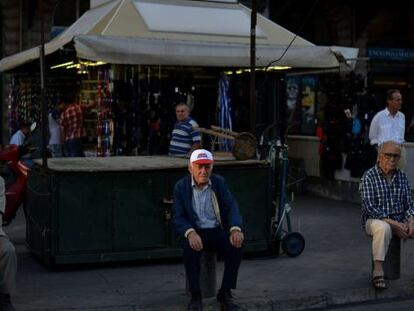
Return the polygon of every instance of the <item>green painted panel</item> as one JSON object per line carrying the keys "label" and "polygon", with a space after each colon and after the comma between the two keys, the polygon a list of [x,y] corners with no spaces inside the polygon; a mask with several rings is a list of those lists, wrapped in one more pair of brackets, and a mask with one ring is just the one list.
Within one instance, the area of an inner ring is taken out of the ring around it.
{"label": "green painted panel", "polygon": [[112,179],[106,174],[93,174],[81,173],[67,174],[60,176],[57,218],[58,220],[58,250],[61,252],[86,251],[112,250]]}
{"label": "green painted panel", "polygon": [[[178,246],[169,219],[165,217],[165,212],[170,210],[173,205],[164,203],[162,198],[171,199],[176,181],[187,174],[187,170],[179,168],[168,170],[158,170],[134,172],[121,171],[103,172],[58,172],[50,170],[33,169],[29,181],[28,199],[27,242],[31,250],[45,262],[58,264],[160,258],[181,256],[181,250]],[[269,188],[270,172],[268,168],[253,166],[248,167],[241,165],[228,167],[215,167],[215,172],[225,177],[240,206],[245,225],[246,243],[245,248],[246,252],[266,250],[270,237],[270,222],[272,211],[271,197]]]}
{"label": "green painted panel", "polygon": [[167,242],[166,224],[164,215],[165,211],[163,201],[167,176],[165,172],[142,172],[138,174],[134,173],[117,173],[114,183],[114,249],[150,248],[166,247]]}
{"label": "green painted panel", "polygon": [[52,204],[53,194],[51,185],[51,176],[48,174],[41,174],[36,170],[31,170],[29,173],[29,177],[28,184],[24,206],[26,213],[26,238],[27,244],[31,251],[40,257],[46,262],[50,262],[50,256],[54,253],[53,244],[53,237]]}
{"label": "green painted panel", "polygon": [[268,240],[270,236],[271,208],[272,207],[269,186],[270,188],[270,172],[268,168],[230,168],[232,169],[219,168],[215,173],[222,175],[226,180],[231,190],[239,205],[240,211],[243,218],[246,242],[264,240]]}

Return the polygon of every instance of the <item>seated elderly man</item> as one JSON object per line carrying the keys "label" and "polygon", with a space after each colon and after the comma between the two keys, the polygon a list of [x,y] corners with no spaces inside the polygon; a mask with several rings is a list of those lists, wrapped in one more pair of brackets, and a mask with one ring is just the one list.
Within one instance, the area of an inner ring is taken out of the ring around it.
{"label": "seated elderly man", "polygon": [[237,277],[242,255],[242,246],[244,238],[242,231],[242,222],[237,203],[233,197],[223,177],[212,174],[213,164],[213,155],[208,151],[201,148],[192,152],[188,169],[190,174],[177,182],[174,189],[173,223],[176,231],[181,238],[184,251],[184,264],[192,297],[187,310],[192,311],[202,311],[202,294],[200,290],[200,259],[203,249],[217,251],[223,255],[225,264],[222,284],[217,296],[217,299],[226,311],[237,311],[239,307],[232,298],[231,290],[236,287]]}
{"label": "seated elderly man", "polygon": [[383,263],[393,234],[402,239],[414,238],[414,207],[409,183],[404,172],[397,168],[401,153],[400,145],[391,141],[383,143],[378,150],[378,160],[376,165],[364,173],[360,185],[360,192],[362,204],[362,218],[366,233],[372,236],[372,249],[374,264],[372,279],[373,286],[378,289],[385,289],[386,285],[384,277]]}

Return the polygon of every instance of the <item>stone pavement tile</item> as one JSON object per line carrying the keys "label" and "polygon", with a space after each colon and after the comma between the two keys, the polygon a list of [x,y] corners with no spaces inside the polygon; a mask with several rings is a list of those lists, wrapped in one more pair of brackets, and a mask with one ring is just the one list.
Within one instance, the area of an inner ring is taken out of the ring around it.
{"label": "stone pavement tile", "polygon": [[[243,260],[240,270],[238,288],[235,292],[236,297],[242,302],[245,310],[299,310],[328,307],[376,299],[390,299],[414,292],[407,284],[411,284],[414,279],[413,259],[414,255],[414,240],[403,244],[401,275],[401,279],[389,282],[389,289],[380,294],[371,289],[370,278],[371,261],[370,250],[370,240],[361,229],[359,205],[310,197],[298,197],[292,205],[292,222],[294,231],[299,231],[305,236],[306,246],[304,251],[299,257],[291,258],[283,254],[278,257],[252,258]],[[79,266],[68,268],[51,269],[34,259],[25,247],[20,232],[10,232],[10,237],[16,245],[19,262],[17,284],[17,293],[13,300],[18,311],[65,311],[69,310],[82,311],[90,310],[149,311],[184,311],[189,298],[185,294],[185,282],[184,269],[180,260],[146,264],[123,263],[111,265]],[[216,300],[205,300],[206,311],[216,311],[220,310]],[[223,265],[221,261],[218,266],[217,287],[221,279]]]}

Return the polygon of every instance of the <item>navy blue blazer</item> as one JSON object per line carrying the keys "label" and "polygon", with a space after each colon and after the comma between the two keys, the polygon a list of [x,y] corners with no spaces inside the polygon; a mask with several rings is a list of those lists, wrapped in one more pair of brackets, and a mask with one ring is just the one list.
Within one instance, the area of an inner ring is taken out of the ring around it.
{"label": "navy blue blazer", "polygon": [[[192,228],[197,230],[196,215],[192,205],[192,200],[193,192],[190,174],[177,182],[174,188],[173,223],[174,228],[179,237],[184,237],[184,235],[187,230]],[[219,207],[222,225],[223,229],[227,231],[232,227],[235,226],[242,228],[242,220],[237,203],[230,191],[224,178],[221,176],[213,174],[210,178],[212,186],[212,191],[214,191],[216,195]]]}

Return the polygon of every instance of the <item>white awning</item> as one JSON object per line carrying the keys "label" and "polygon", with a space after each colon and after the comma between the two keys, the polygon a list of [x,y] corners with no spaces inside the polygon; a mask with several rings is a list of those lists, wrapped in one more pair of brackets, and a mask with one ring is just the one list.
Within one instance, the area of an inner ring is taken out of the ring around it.
{"label": "white awning", "polygon": [[[173,0],[169,1],[157,0],[114,0],[89,10],[62,34],[45,45],[45,54],[50,55],[74,40],[78,57],[97,61],[122,64],[196,65],[201,66],[246,67],[250,65],[250,9],[236,2]],[[338,47],[318,47],[262,16],[258,14],[256,31],[257,35],[256,46],[257,66],[265,66],[280,57],[290,43],[289,51],[275,65],[305,68],[330,68],[339,67],[339,60],[357,57],[358,49]],[[5,58],[0,61],[0,71],[7,71],[39,58],[39,46]]]}
{"label": "white awning", "polygon": [[[125,37],[97,36],[84,35],[75,37],[75,46],[79,57],[97,61],[103,61],[108,63],[162,65],[185,65],[228,67],[248,67],[250,63],[250,45],[238,43],[222,43],[153,39],[138,39]],[[283,57],[282,61],[275,64],[285,66],[305,68],[329,68],[338,67],[338,60],[331,47],[311,46],[306,47],[291,47]],[[258,45],[256,55],[256,66],[265,67],[271,62],[279,58],[284,52],[287,46],[278,46]],[[355,50],[350,48],[351,52]]]}

